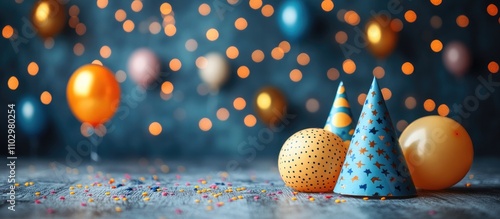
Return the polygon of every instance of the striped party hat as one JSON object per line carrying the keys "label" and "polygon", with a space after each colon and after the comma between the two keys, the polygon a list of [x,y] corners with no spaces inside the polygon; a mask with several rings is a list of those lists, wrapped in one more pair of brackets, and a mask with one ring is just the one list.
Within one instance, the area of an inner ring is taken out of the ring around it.
{"label": "striped party hat", "polygon": [[354,131],[354,121],[353,123],[350,107],[343,82],[340,82],[337,91],[334,101],[325,125],[324,129],[333,133],[337,135],[344,141],[344,146],[348,147]]}

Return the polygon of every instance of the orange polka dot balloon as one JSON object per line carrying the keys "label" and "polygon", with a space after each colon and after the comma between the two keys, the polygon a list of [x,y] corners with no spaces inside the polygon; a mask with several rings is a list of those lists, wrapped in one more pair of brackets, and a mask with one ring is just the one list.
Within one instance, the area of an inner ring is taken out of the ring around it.
{"label": "orange polka dot balloon", "polygon": [[297,132],[287,139],[282,148],[279,155],[278,166],[281,177],[285,184],[297,191],[302,192],[332,192],[335,186],[343,164],[347,150],[344,146],[342,139],[338,136],[328,131],[318,128],[309,128]]}

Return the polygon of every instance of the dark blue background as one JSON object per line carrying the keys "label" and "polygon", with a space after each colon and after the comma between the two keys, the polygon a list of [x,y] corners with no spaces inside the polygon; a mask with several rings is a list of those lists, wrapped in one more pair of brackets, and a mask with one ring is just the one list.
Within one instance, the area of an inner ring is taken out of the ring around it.
{"label": "dark blue background", "polygon": [[[105,136],[99,147],[100,154],[108,159],[132,156],[171,157],[224,156],[246,159],[251,156],[246,147],[238,149],[238,145],[247,141],[248,137],[256,137],[266,126],[259,121],[255,127],[247,128],[242,119],[248,114],[255,114],[253,103],[254,94],[263,86],[272,85],[282,90],[288,99],[290,112],[296,116],[284,130],[273,135],[273,139],[256,156],[276,156],[283,142],[293,133],[306,127],[322,127],[328,115],[339,81],[343,79],[356,121],[361,108],[357,101],[358,94],[367,92],[371,81],[373,68],[381,65],[385,70],[385,77],[379,80],[380,86],[390,88],[393,97],[386,102],[393,121],[405,120],[409,122],[423,116],[437,114],[437,110],[427,113],[423,108],[423,102],[430,97],[437,105],[446,104],[451,108],[450,116],[454,116],[452,104],[461,104],[468,96],[473,95],[480,82],[477,78],[490,76],[487,66],[490,61],[500,62],[500,32],[498,16],[491,16],[486,13],[486,5],[499,1],[479,1],[471,0],[445,1],[437,8],[428,1],[402,1],[403,12],[391,16],[401,19],[404,24],[396,50],[387,59],[377,59],[365,49],[349,57],[356,63],[356,73],[349,75],[342,72],[342,62],[346,59],[334,37],[335,33],[343,29],[348,35],[350,44],[354,44],[355,28],[337,19],[337,12],[342,9],[354,10],[362,17],[358,27],[362,29],[371,16],[370,11],[387,10],[387,1],[335,1],[335,9],[328,13],[321,10],[321,0],[306,1],[316,20],[313,30],[304,40],[292,43],[292,49],[279,61],[272,59],[270,53],[284,38],[277,26],[277,13],[281,0],[264,0],[264,4],[271,4],[276,12],[269,18],[262,16],[261,12],[250,8],[247,0],[232,7],[222,0],[215,0],[229,9],[222,16],[218,16],[212,0],[169,1],[175,14],[177,33],[172,37],[165,36],[162,31],[156,35],[139,32],[139,23],[151,18],[161,22],[160,5],[165,1],[144,1],[142,12],[136,13],[129,8],[132,1],[110,1],[106,9],[99,9],[94,1],[72,0],[65,6],[78,5],[80,9],[79,18],[87,27],[86,33],[80,37],[69,27],[56,37],[53,49],[46,49],[39,37],[29,38],[27,44],[20,44],[17,54],[8,39],[0,38],[0,74],[1,106],[6,112],[6,103],[15,103],[27,94],[38,98],[45,89],[52,94],[53,101],[44,107],[50,122],[44,134],[39,140],[40,154],[46,157],[61,157],[67,154],[67,147],[74,149],[87,139],[80,134],[80,123],[70,112],[65,95],[67,82],[74,69],[98,59],[114,71],[126,70],[128,57],[138,47],[149,47],[157,53],[162,63],[162,79],[171,81],[176,86],[172,97],[169,101],[161,100],[159,88],[148,91],[146,98],[135,107],[123,105],[131,111],[124,119],[115,117],[110,122],[116,129]],[[500,155],[500,118],[497,114],[500,109],[500,92],[497,88],[489,98],[480,102],[478,108],[462,121],[463,126],[468,130],[474,143],[476,155]],[[237,59],[229,61],[232,68],[231,78],[217,95],[199,95],[196,89],[201,82],[195,64],[196,58],[213,51],[223,54],[230,45],[236,46],[240,53]],[[471,51],[474,64],[465,78],[457,78],[446,71],[442,62],[442,53],[433,53],[428,44],[437,37],[445,44],[454,40],[463,41]],[[20,4],[7,0],[0,4],[0,28],[8,24],[18,30],[23,26],[23,18],[29,18],[34,1],[26,0]],[[134,20],[135,28],[132,33],[124,33],[122,23],[115,20],[114,13],[121,8],[127,12],[127,19]],[[158,136],[150,136],[148,126],[153,120],[161,123],[164,131]],[[311,113],[306,110],[305,103],[310,98],[316,98],[320,104],[319,112]],[[129,78],[121,85],[122,96],[131,95],[136,86]],[[17,137],[19,152],[24,151],[33,140],[20,133]],[[198,122],[203,117],[209,117],[214,125],[209,132],[199,130]],[[251,61],[251,54],[256,48],[265,52],[265,60],[259,64]],[[231,117],[223,122],[216,119],[216,110],[222,107],[229,109]],[[237,78],[236,68],[242,65],[249,66],[251,73],[247,79]],[[466,14],[471,22],[467,28],[459,28],[454,20],[461,14]],[[299,83],[292,82],[288,75],[294,67],[300,69],[304,76]],[[401,64],[407,61],[412,62],[416,70],[409,77],[401,72]],[[231,104],[239,95],[247,101],[244,111],[236,111]],[[410,24],[404,20],[403,13],[410,8],[418,14],[417,21]],[[297,65],[296,56],[305,51],[312,59],[307,66]],[[20,80],[20,87],[13,92],[5,85],[13,74]],[[221,36],[214,42],[207,41],[205,34],[209,28],[216,28]],[[182,67],[179,72],[170,72],[168,62],[174,58],[181,59]],[[26,69],[31,60],[37,62],[40,68],[37,76],[30,76]],[[206,18],[198,13],[198,6],[204,2],[210,4],[212,11]],[[248,22],[248,27],[242,31],[235,30],[234,21],[243,16]],[[198,48],[194,53],[185,50],[185,41],[191,38],[198,42]],[[112,50],[111,58],[101,59],[98,49],[107,44]],[[331,68],[340,69],[340,78],[335,81],[328,80],[326,72]],[[438,30],[431,28],[430,17],[439,15],[444,23]],[[409,95],[417,99],[417,107],[409,111],[403,103]],[[85,45],[85,53],[81,56],[74,55],[73,46],[79,42]],[[177,119],[174,114],[185,111],[185,118]],[[492,74],[493,81],[500,81],[499,74]],[[2,126],[2,137],[7,128]]]}

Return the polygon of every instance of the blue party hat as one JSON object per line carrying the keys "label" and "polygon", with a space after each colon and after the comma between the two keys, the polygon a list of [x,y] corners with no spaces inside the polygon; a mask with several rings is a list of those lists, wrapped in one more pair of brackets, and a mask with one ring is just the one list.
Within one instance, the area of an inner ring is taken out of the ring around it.
{"label": "blue party hat", "polygon": [[401,149],[390,117],[381,92],[376,79],[374,78],[363,107],[362,112],[357,125],[343,166],[337,183],[334,192],[344,195],[359,196],[378,196],[401,197],[410,197],[416,195],[416,190],[414,185],[405,159]]}
{"label": "blue party hat", "polygon": [[340,82],[337,91],[330,113],[325,124],[324,129],[333,133],[339,136],[344,142],[344,144],[348,147],[354,131],[354,121],[353,123],[350,107],[343,82]]}

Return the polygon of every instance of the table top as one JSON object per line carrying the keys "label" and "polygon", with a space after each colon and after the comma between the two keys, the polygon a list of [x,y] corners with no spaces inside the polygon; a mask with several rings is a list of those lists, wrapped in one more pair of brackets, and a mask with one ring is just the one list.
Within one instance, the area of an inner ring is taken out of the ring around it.
{"label": "table top", "polygon": [[[500,158],[483,158],[475,161],[469,174],[460,182],[450,189],[439,191],[418,191],[418,197],[406,199],[363,199],[351,197],[344,197],[337,194],[295,193],[284,185],[280,178],[277,168],[277,162],[273,160],[256,161],[245,165],[235,171],[226,171],[228,162],[210,161],[182,161],[148,160],[92,163],[69,167],[62,162],[36,160],[16,160],[16,181],[20,184],[16,187],[15,212],[8,209],[10,185],[6,180],[0,180],[0,218],[241,218],[383,218],[497,218],[500,213]],[[2,168],[1,176],[7,178],[9,174],[6,169]]]}

